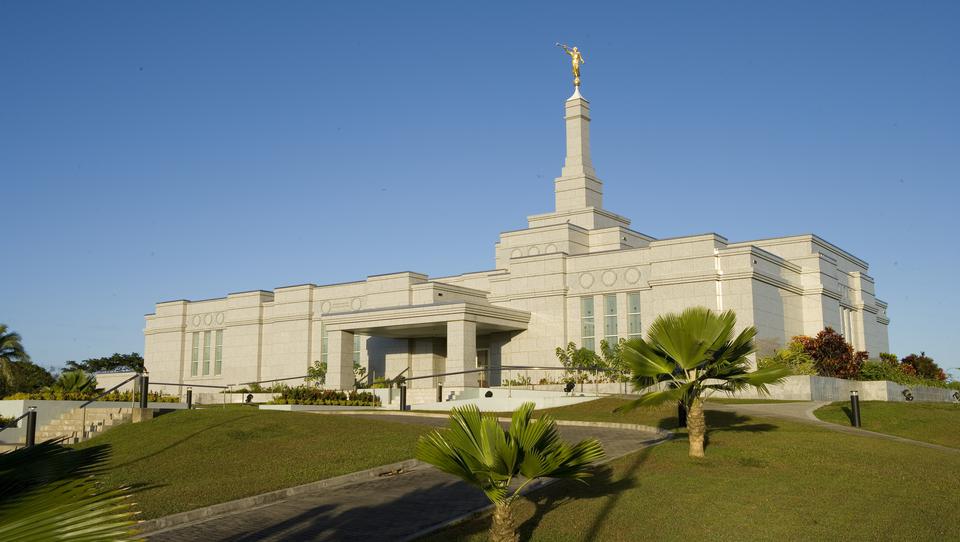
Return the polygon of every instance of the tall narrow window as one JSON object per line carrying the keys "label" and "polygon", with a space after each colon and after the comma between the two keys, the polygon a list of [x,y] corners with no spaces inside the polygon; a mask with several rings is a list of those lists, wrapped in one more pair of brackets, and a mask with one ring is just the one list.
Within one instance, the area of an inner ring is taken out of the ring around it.
{"label": "tall narrow window", "polygon": [[595,351],[595,336],[594,313],[594,301],[593,297],[583,297],[581,300],[581,335],[582,347]]}
{"label": "tall narrow window", "polygon": [[615,346],[618,341],[617,310],[617,294],[604,295],[604,337],[610,347]]}
{"label": "tall narrow window", "polygon": [[327,363],[328,359],[328,333],[325,326],[321,325],[321,363]]}
{"label": "tall narrow window", "polygon": [[221,375],[222,365],[222,357],[223,335],[223,330],[217,330],[215,333],[215,344],[214,367],[214,375]]}
{"label": "tall narrow window", "polygon": [[192,332],[192,343],[191,366],[190,372],[191,376],[197,376],[198,372],[199,356],[199,352],[200,332]]}
{"label": "tall narrow window", "polygon": [[361,336],[358,334],[354,334],[353,341],[353,360],[354,364],[358,364],[360,362],[361,344]]}
{"label": "tall narrow window", "polygon": [[212,335],[210,331],[205,331],[203,339],[203,355],[202,374],[205,376],[210,374],[211,335]]}
{"label": "tall narrow window", "polygon": [[628,338],[638,338],[642,336],[641,326],[640,305],[640,293],[635,292],[628,294]]}

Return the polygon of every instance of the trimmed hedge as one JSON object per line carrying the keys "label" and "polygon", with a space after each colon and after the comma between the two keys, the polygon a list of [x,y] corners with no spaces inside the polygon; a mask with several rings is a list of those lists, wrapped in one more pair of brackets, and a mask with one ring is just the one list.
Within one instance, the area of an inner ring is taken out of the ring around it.
{"label": "trimmed hedge", "polygon": [[336,390],[324,390],[308,386],[298,386],[296,387],[287,387],[280,392],[280,397],[275,398],[270,404],[324,405],[347,406],[380,406],[380,398],[371,392],[351,391],[347,392]]}

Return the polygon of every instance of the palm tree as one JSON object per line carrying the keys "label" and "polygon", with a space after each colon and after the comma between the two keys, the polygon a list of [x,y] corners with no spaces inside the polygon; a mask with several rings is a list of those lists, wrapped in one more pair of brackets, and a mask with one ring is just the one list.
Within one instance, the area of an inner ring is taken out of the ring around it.
{"label": "palm tree", "polygon": [[748,327],[733,338],[736,317],[732,310],[717,314],[704,307],[688,308],[680,314],[667,314],[659,316],[650,327],[647,339],[638,338],[626,341],[622,353],[631,369],[634,388],[639,391],[658,383],[657,391],[650,391],[618,410],[625,410],[642,406],[651,406],[669,401],[677,401],[686,409],[690,457],[704,457],[704,441],[706,426],[703,408],[703,394],[708,390],[734,392],[750,386],[757,388],[761,393],[767,393],[766,384],[779,383],[790,373],[787,369],[774,367],[752,371],[747,356],[755,351],[754,337],[757,333],[755,327]]}
{"label": "palm tree", "polygon": [[34,446],[0,454],[0,540],[44,541],[49,540],[72,540],[81,541],[110,540],[119,541],[140,539],[136,527],[136,507],[130,499],[129,489],[105,489],[96,480],[96,476],[105,468],[110,452],[108,445],[103,445],[77,450],[49,441]]}
{"label": "palm tree", "polygon": [[55,391],[70,393],[85,393],[95,391],[97,384],[96,377],[81,370],[74,370],[61,373],[59,377],[52,386]]}
{"label": "palm tree", "polygon": [[[504,431],[493,414],[482,414],[476,405],[454,408],[451,413],[449,428],[422,436],[417,445],[417,458],[461,479],[483,491],[495,507],[489,539],[496,542],[518,541],[511,505],[526,485],[540,477],[583,479],[589,476],[590,465],[604,457],[603,449],[597,439],[588,439],[571,446],[561,440],[554,420],[548,415],[532,420],[535,403],[525,403],[513,413],[510,428]],[[512,481],[521,475],[526,479],[511,491]]]}
{"label": "palm tree", "polygon": [[31,359],[22,346],[21,337],[18,333],[8,332],[8,327],[4,324],[0,324],[0,388],[4,388],[3,383],[6,383],[11,390],[15,387],[15,376],[11,364],[15,362],[29,361]]}

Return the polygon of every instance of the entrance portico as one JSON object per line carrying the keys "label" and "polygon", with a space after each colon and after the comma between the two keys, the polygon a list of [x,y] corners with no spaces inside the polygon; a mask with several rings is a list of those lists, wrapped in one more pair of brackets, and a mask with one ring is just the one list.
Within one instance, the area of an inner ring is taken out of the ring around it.
{"label": "entrance portico", "polygon": [[[441,373],[453,373],[477,369],[478,335],[485,336],[500,333],[515,333],[526,329],[531,315],[525,311],[467,301],[460,301],[327,314],[324,319],[328,343],[328,357],[327,386],[338,389],[353,388],[353,347],[355,334],[384,338],[410,340],[407,347],[409,378]],[[445,376],[441,383],[428,378],[410,383],[415,387],[432,387],[439,383],[450,388],[477,387],[479,379],[479,372]]]}

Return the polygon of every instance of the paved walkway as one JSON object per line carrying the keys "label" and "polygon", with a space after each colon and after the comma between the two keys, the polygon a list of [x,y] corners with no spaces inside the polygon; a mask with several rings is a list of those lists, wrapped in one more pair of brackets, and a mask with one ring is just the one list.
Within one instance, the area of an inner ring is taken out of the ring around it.
{"label": "paved walkway", "polygon": [[[480,491],[428,465],[423,465],[401,475],[308,495],[303,495],[257,508],[156,532],[148,536],[154,542],[199,541],[227,541],[237,542],[260,541],[325,540],[352,541],[403,540],[429,527],[441,524],[486,506],[489,502]],[[595,436],[601,441],[609,459],[622,456],[658,441],[658,435],[630,430],[589,427],[560,426],[562,437],[569,442]],[[412,416],[369,415],[364,417],[393,422],[445,425],[447,419]]]}
{"label": "paved walkway", "polygon": [[912,445],[935,449],[952,453],[960,453],[960,449],[935,444],[882,433],[873,432],[849,426],[840,425],[820,420],[814,414],[815,410],[831,403],[824,401],[805,401],[807,402],[785,403],[727,404],[707,402],[705,408],[712,410],[737,413],[742,415],[772,417],[807,423],[833,431],[867,437],[894,441]]}

